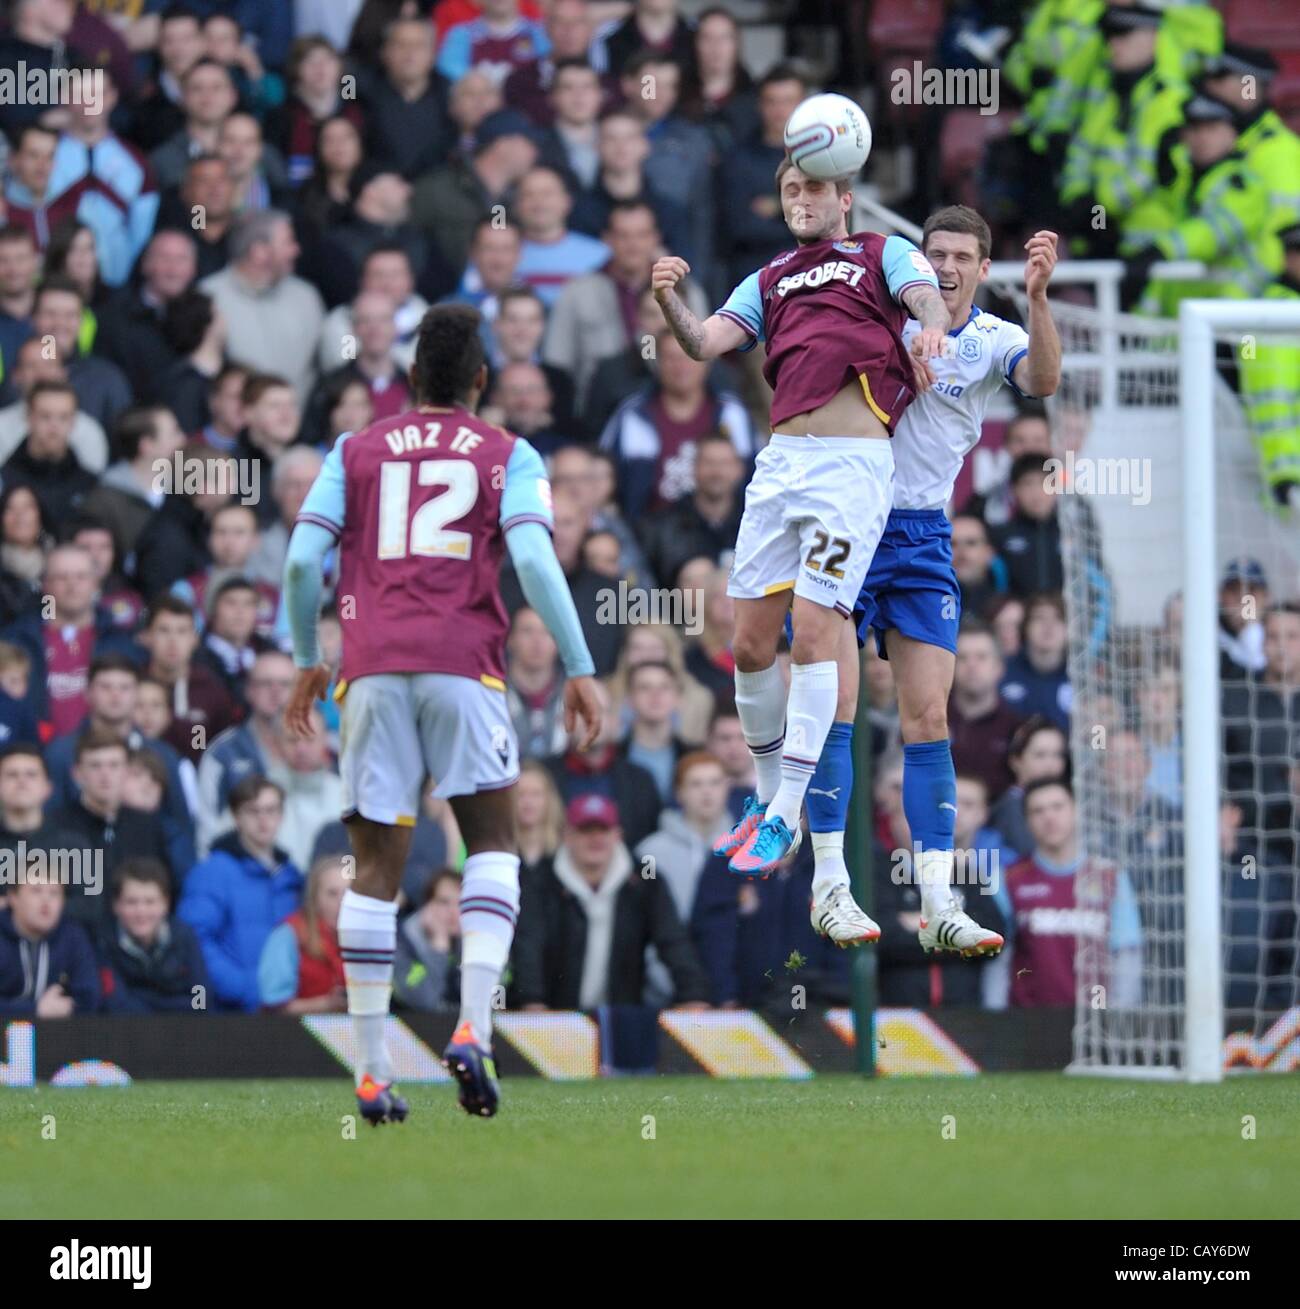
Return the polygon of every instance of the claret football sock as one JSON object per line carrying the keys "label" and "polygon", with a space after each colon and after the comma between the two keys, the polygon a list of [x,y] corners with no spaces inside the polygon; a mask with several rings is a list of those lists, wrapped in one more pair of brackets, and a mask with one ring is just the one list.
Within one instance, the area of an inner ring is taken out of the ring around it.
{"label": "claret football sock", "polygon": [[466,859],[463,869],[460,899],[461,947],[461,1005],[458,1025],[468,1021],[481,1048],[491,1047],[493,1000],[510,951],[519,909],[519,857],[505,852],[479,852]]}
{"label": "claret football sock", "polygon": [[782,751],[784,741],[787,700],[787,689],[778,664],[774,661],[769,668],[756,672],[735,671],[735,699],[744,735],[755,763],[756,773],[756,791],[759,801],[765,805],[771,801],[780,784]]}
{"label": "claret football sock", "polygon": [[391,996],[397,920],[397,903],[361,895],[349,888],[344,894],[340,909],[337,931],[345,976],[348,1004],[358,1048],[355,1077],[358,1087],[367,1074],[382,1085],[393,1082],[394,1074],[384,1035]]}

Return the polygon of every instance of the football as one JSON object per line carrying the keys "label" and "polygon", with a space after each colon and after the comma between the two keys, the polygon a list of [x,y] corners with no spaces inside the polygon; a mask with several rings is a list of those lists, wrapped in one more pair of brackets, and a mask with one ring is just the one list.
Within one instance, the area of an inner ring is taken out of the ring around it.
{"label": "football", "polygon": [[872,136],[870,124],[865,113],[853,100],[839,94],[819,94],[804,100],[789,117],[784,130],[784,145],[794,163],[809,176],[822,180],[855,176],[865,164],[871,149]]}

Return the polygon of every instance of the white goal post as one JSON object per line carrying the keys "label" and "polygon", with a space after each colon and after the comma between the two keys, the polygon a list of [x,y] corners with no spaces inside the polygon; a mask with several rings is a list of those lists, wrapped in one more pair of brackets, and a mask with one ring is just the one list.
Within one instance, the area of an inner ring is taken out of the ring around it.
{"label": "white goal post", "polygon": [[1217,333],[1264,335],[1300,331],[1300,305],[1281,301],[1198,299],[1182,301],[1178,320],[1183,446],[1184,602],[1182,644],[1185,891],[1185,1079],[1194,1082],[1220,1081],[1224,1075],[1224,1012],[1221,940],[1222,916],[1218,821],[1222,743],[1219,694],[1216,529],[1215,343]]}

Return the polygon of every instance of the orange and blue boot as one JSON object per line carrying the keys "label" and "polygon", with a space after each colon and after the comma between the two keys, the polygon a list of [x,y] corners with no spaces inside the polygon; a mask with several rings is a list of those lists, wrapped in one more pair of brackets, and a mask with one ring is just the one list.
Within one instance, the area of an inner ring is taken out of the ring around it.
{"label": "orange and blue boot", "polygon": [[458,1083],[458,1099],[461,1106],[470,1116],[491,1117],[497,1113],[499,1101],[499,1088],[492,1052],[479,1046],[470,1023],[466,1021],[458,1026],[443,1053],[442,1062]]}

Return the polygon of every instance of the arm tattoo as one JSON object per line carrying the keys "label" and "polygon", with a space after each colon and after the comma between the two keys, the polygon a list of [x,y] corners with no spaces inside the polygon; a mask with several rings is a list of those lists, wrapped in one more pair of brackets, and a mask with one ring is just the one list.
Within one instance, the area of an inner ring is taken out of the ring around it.
{"label": "arm tattoo", "polygon": [[672,292],[661,304],[661,308],[668,325],[688,356],[700,361],[704,340],[703,326],[687,306],[676,293]]}
{"label": "arm tattoo", "polygon": [[905,289],[903,299],[905,306],[924,329],[934,329],[945,331],[950,327],[950,316],[938,290],[926,284],[919,283]]}

